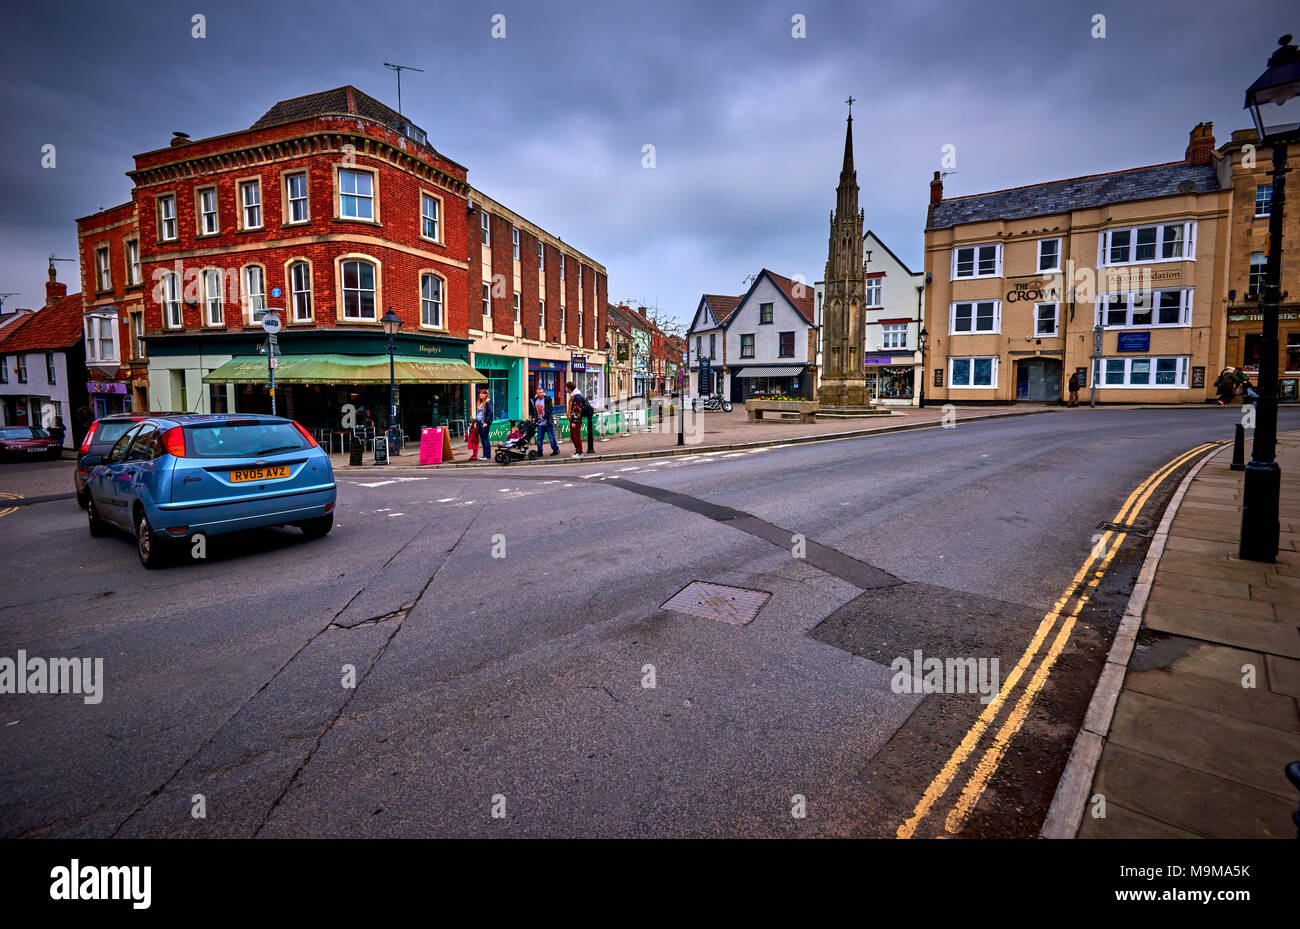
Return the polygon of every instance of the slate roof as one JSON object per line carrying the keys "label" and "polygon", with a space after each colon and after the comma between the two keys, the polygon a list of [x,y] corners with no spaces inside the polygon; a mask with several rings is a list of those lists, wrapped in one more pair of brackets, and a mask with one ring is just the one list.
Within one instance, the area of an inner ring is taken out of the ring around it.
{"label": "slate roof", "polygon": [[1213,164],[1195,165],[1185,160],[1063,180],[944,200],[932,207],[928,229],[945,228],[964,223],[1004,219],[1008,220],[1060,213],[1117,203],[1178,195],[1184,192],[1183,185],[1190,184],[1186,192],[1204,192],[1221,190]]}
{"label": "slate roof", "polygon": [[0,352],[5,354],[21,352],[50,351],[68,348],[81,340],[83,336],[83,311],[81,295],[77,293],[68,296],[27,316],[22,322],[13,327],[6,327],[0,340]]}
{"label": "slate roof", "polygon": [[258,120],[249,128],[258,129],[285,123],[327,115],[356,115],[372,119],[400,132],[409,120],[391,108],[350,85],[277,102]]}

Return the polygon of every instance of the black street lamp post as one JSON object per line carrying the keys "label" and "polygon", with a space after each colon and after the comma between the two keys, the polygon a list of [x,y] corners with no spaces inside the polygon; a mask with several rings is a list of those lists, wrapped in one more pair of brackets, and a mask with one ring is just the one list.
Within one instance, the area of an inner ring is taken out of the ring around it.
{"label": "black street lamp post", "polygon": [[402,319],[395,313],[390,306],[381,319],[381,323],[385,332],[388,336],[387,349],[390,361],[390,383],[388,441],[391,449],[397,438],[397,410],[395,392],[394,356],[395,352],[395,335],[402,325]]}
{"label": "black street lamp post", "polygon": [[926,366],[925,359],[925,352],[929,334],[926,328],[922,327],[919,333],[918,344],[921,355],[921,364],[919,392],[919,408],[925,408],[925,398]]}
{"label": "black street lamp post", "polygon": [[1247,89],[1245,107],[1250,111],[1262,144],[1271,147],[1273,188],[1270,208],[1268,256],[1260,302],[1263,317],[1254,439],[1251,461],[1245,467],[1239,556],[1243,559],[1272,563],[1277,556],[1279,536],[1280,469],[1276,460],[1278,370],[1278,318],[1280,298],[1281,261],[1288,145],[1300,139],[1300,54],[1288,35],[1281,37],[1264,73]]}

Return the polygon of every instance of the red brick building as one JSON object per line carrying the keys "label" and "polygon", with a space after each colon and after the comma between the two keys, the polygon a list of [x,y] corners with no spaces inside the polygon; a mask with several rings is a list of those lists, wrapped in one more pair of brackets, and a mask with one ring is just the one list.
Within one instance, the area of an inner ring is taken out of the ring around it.
{"label": "red brick building", "polygon": [[[283,323],[276,369],[278,411],[312,426],[337,428],[346,404],[385,420],[388,394],[388,342],[380,321],[389,308],[403,321],[395,342],[400,419],[408,433],[444,419],[464,419],[471,388],[478,383],[500,392],[499,415],[518,414],[529,356],[548,349],[559,358],[593,345],[579,342],[575,319],[561,336],[559,313],[542,334],[532,322],[548,288],[538,272],[537,240],[556,257],[584,267],[593,283],[604,268],[470,188],[465,167],[438,152],[410,119],[350,86],[278,102],[248,129],[196,141],[178,133],[167,147],[135,156],[132,202],[78,221],[87,314],[114,311],[127,332],[117,379],[130,381],[136,408],[202,411],[270,410],[262,314],[278,309]],[[99,277],[106,254],[111,273]],[[484,370],[471,366],[482,353]],[[561,303],[577,306],[576,293]]]}

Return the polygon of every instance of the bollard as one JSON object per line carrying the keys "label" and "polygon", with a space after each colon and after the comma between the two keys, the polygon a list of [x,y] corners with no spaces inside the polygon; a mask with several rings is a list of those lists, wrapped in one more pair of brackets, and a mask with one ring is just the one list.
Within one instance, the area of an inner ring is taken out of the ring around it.
{"label": "bollard", "polygon": [[684,445],[684,397],[679,397],[679,400],[675,407],[678,429],[677,445],[680,446]]}
{"label": "bollard", "polygon": [[1244,454],[1244,426],[1240,423],[1235,424],[1235,433],[1232,462],[1229,468],[1234,471],[1245,471]]}
{"label": "bollard", "polygon": [[587,454],[594,454],[594,443],[593,430],[594,416],[590,417],[586,417],[587,447]]}

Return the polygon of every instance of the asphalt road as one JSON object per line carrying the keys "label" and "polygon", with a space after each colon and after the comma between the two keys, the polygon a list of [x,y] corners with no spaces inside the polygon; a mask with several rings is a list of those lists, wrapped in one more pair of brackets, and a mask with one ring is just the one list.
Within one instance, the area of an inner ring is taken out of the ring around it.
{"label": "asphalt road", "polygon": [[[70,486],[70,462],[0,466],[0,491],[44,502],[0,501],[0,547],[8,573],[0,598],[0,656],[103,657],[104,700],[89,706],[77,695],[0,695],[0,836],[893,836],[984,708],[977,694],[898,694],[889,663],[902,655],[997,658],[1004,678],[1093,548],[1098,529],[1150,473],[1188,448],[1232,437],[1233,410],[1075,410],[941,429],[681,459],[445,471],[341,471],[337,527],[327,539],[307,542],[296,530],[271,530],[211,541],[206,561],[151,572],[139,567],[130,538],[91,539],[76,503],[51,487]],[[1147,544],[1130,533],[1089,601],[1025,722],[955,835],[1033,836],[1046,810]],[[693,580],[771,594],[748,626],[660,608]],[[1134,522],[1153,527],[1181,471],[1161,482]],[[958,782],[914,834],[941,836]],[[1300,429],[1300,410],[1285,409],[1281,428]]]}

